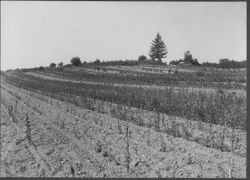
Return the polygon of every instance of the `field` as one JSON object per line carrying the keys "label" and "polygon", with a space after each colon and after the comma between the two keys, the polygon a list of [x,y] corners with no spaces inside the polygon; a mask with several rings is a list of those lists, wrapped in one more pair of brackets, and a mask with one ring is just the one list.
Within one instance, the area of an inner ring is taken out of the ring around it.
{"label": "field", "polygon": [[240,70],[226,70],[185,67],[155,66],[135,66],[131,67],[121,66],[83,67],[47,68],[42,71],[34,70],[20,70],[1,72],[1,158],[0,173],[1,177],[127,177],[156,177],[171,178],[175,177],[212,178],[246,178],[246,69]]}

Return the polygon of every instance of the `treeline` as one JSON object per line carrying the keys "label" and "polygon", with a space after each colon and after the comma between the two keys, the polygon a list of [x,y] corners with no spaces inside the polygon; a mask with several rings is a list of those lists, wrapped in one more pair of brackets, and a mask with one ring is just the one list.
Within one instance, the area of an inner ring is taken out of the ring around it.
{"label": "treeline", "polygon": [[211,67],[222,68],[226,69],[231,68],[246,68],[247,66],[246,61],[247,60],[241,61],[230,60],[226,58],[224,59],[220,59],[219,63],[214,63],[206,62],[202,63],[202,66],[207,67]]}
{"label": "treeline", "polygon": [[198,61],[198,60],[193,58],[191,53],[189,52],[191,51],[186,51],[184,54],[184,58],[176,61],[172,61],[168,64],[173,65],[184,64],[188,64],[196,66],[201,66],[201,65]]}
{"label": "treeline", "polygon": [[[28,68],[14,69],[16,70],[20,70],[24,72],[29,71],[42,71],[48,68],[57,68],[63,70],[63,67],[77,66],[82,67],[90,67],[99,65],[100,66],[133,66],[142,64],[161,65],[167,65],[167,63],[160,63],[156,61],[150,60],[152,59],[147,59],[146,56],[143,55],[139,56],[138,60],[121,60],[103,61],[99,61],[101,60],[97,59],[94,61],[88,62],[84,61],[82,62],[79,57],[73,57],[70,62],[72,63],[64,65],[61,61],[57,66],[55,63],[51,63],[48,67],[43,67],[43,66],[32,68]],[[247,67],[246,60],[242,61],[229,60],[228,58],[220,59],[219,63],[204,62],[201,64],[196,60],[198,59],[193,59],[191,53],[190,55],[188,50],[183,60],[181,59],[176,61],[172,61],[168,64],[171,65],[186,64],[190,64],[195,66],[210,67],[227,69],[232,68],[245,68]]]}
{"label": "treeline", "polygon": [[136,60],[121,60],[105,61],[101,61],[103,62],[96,60],[97,61],[86,63],[88,62],[83,63],[83,65],[95,65],[110,66],[130,66],[139,65],[139,62]]}

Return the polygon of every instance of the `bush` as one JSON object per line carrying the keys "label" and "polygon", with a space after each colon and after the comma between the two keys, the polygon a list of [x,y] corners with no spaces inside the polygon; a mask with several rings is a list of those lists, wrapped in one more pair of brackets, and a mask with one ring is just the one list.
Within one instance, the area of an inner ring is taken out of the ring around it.
{"label": "bush", "polygon": [[55,63],[51,63],[49,67],[51,68],[55,68],[56,66],[56,64]]}
{"label": "bush", "polygon": [[39,69],[39,71],[43,71],[44,69],[45,68],[41,66],[37,69]]}
{"label": "bush", "polygon": [[75,66],[79,66],[81,63],[81,61],[79,57],[73,57],[71,60],[71,64]]}
{"label": "bush", "polygon": [[138,61],[141,62],[145,62],[147,58],[145,55],[142,55],[138,57]]}
{"label": "bush", "polygon": [[96,64],[100,64],[102,62],[98,59],[97,59],[92,63]]}

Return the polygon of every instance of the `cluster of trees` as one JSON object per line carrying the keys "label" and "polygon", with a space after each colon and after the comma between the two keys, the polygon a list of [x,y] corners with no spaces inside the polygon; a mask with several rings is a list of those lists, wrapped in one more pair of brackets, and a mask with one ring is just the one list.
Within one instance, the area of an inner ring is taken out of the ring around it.
{"label": "cluster of trees", "polygon": [[[84,62],[82,63],[79,57],[73,57],[71,60],[71,65],[75,66],[86,65],[101,65],[106,66],[110,65],[113,66],[118,65],[122,66],[123,65],[130,66],[137,65],[142,63],[153,64],[165,64],[162,62],[162,58],[165,58],[168,52],[166,48],[166,46],[161,36],[158,32],[154,40],[152,41],[151,45],[148,56],[149,54],[150,59],[146,59],[148,58],[144,55],[139,56],[138,60],[129,60],[121,61],[123,60],[114,61],[110,61],[102,62],[98,59],[97,59],[93,62]],[[53,64],[52,67],[54,67]]]}
{"label": "cluster of trees", "polygon": [[63,67],[63,62],[60,62],[60,64],[59,62],[57,66],[55,63],[52,63],[48,66],[51,68],[56,68],[56,66],[59,68]]}
{"label": "cluster of trees", "polygon": [[82,63],[79,57],[73,57],[70,62],[72,63],[69,65],[65,65],[68,66],[89,66],[93,65],[110,66],[119,66],[117,65],[124,66],[130,66],[137,65],[139,64],[137,60],[120,60],[106,61],[102,61],[99,59],[94,60],[96,61],[89,62],[83,61]]}
{"label": "cluster of trees", "polygon": [[172,65],[185,64],[190,64],[196,66],[201,66],[201,65],[198,61],[198,60],[193,58],[191,53],[189,52],[191,51],[186,51],[184,54],[184,59],[180,59],[175,61],[172,61],[168,64]]}
{"label": "cluster of trees", "polygon": [[118,60],[116,61],[105,61],[101,62],[101,65],[106,66],[130,66],[139,65],[139,62],[136,60]]}
{"label": "cluster of trees", "polygon": [[226,58],[222,59],[220,59],[218,66],[220,68],[245,68],[246,66],[246,61],[244,61],[238,62],[234,60],[230,60]]}
{"label": "cluster of trees", "polygon": [[[163,41],[161,36],[158,31],[156,36],[152,42],[151,41],[151,46],[148,53],[149,57],[148,59],[144,54],[143,56],[143,54],[139,56],[137,60],[128,60],[122,61],[124,60],[112,61],[105,61],[107,62],[102,61],[102,62],[98,59],[92,62],[81,62],[80,58],[78,57],[74,57],[70,60],[71,64],[65,66],[78,66],[93,65],[114,66],[120,65],[121,66],[125,65],[127,66],[131,66],[141,64],[156,64],[160,65],[167,64],[162,62],[162,58],[166,58],[168,52],[166,46],[165,42]],[[203,66],[208,67],[229,68],[242,68],[246,67],[246,61],[238,62],[224,58],[220,60],[219,64],[206,62],[201,65]],[[189,50],[184,53],[184,58],[182,59],[172,61],[168,64],[173,65],[184,64],[188,64],[196,66],[201,66],[197,59],[194,59],[191,54]],[[49,67],[51,68],[55,68],[56,64],[55,63],[51,63]],[[63,62],[59,63],[57,67],[63,67]]]}
{"label": "cluster of trees", "polygon": [[229,60],[228,58],[222,58],[224,59],[220,59],[219,62],[220,63],[214,63],[206,62],[202,63],[202,66],[207,67],[213,67],[226,69],[231,68],[245,68],[247,67],[246,60],[242,61]]}

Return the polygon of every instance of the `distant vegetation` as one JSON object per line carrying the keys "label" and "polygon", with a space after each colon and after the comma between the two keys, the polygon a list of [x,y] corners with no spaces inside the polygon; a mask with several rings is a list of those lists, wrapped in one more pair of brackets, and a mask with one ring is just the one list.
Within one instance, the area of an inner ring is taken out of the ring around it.
{"label": "distant vegetation", "polygon": [[207,67],[213,67],[226,69],[231,68],[245,68],[247,67],[246,60],[242,61],[229,60],[228,58],[223,58],[225,59],[220,59],[219,63],[214,63],[206,62],[202,64],[202,66]]}
{"label": "distant vegetation", "polygon": [[79,57],[73,57],[71,60],[71,64],[75,66],[80,66],[81,65],[81,61]]}
{"label": "distant vegetation", "polygon": [[[239,68],[246,68],[247,64],[246,65],[246,60],[242,61],[229,60],[228,58],[219,59],[219,63],[204,62],[200,64],[197,59],[193,57],[190,51],[186,51],[184,54],[183,59],[181,58],[178,60],[173,60],[168,63],[162,61],[163,58],[166,58],[168,52],[166,46],[165,42],[163,41],[159,31],[151,44],[148,55],[149,55],[149,58],[143,54],[139,56],[137,60],[131,59],[133,60],[124,59],[126,60],[113,60],[109,61],[97,59],[89,62],[85,61],[82,62],[80,58],[76,56],[71,59],[69,64],[64,65],[63,62],[57,64],[53,62],[47,67],[53,68],[58,67],[56,68],[62,71],[64,67],[78,66],[79,67],[96,67],[99,71],[101,66],[126,66],[149,65],[163,65],[161,66],[167,65],[176,66],[183,65],[200,66],[204,67],[202,71],[205,70],[206,67],[226,69]],[[35,70],[44,71],[45,67],[40,66],[35,68],[23,68],[21,69],[23,72],[31,70]],[[199,77],[205,76],[204,73],[199,72],[195,74]],[[172,70],[174,69],[169,69],[169,74],[172,72],[178,73],[178,69]]]}
{"label": "distant vegetation", "polygon": [[138,57],[138,62],[145,62],[147,59],[148,58],[144,55],[142,55]]}
{"label": "distant vegetation", "polygon": [[49,67],[54,68],[56,67],[56,64],[55,63],[51,63]]}
{"label": "distant vegetation", "polygon": [[[98,59],[94,60],[96,61],[88,62],[85,61],[82,63],[79,57],[73,57],[70,62],[72,63],[64,65],[63,62],[58,63],[57,67],[61,69],[64,67],[76,66],[83,67],[103,66],[134,66],[142,64],[155,65],[159,65],[157,62],[147,58],[145,55],[140,55],[137,60],[119,60],[105,61],[101,61]],[[169,65],[175,65],[188,64],[194,66],[198,66],[215,68],[230,69],[228,68],[234,69],[245,68],[247,67],[246,60],[242,61],[238,61],[226,59],[221,59],[218,63],[204,62],[201,64],[196,60],[198,59],[193,59],[192,56],[188,56],[188,58],[184,58],[184,59],[170,61]],[[43,71],[45,67],[39,66],[41,67],[29,68],[23,68],[19,69],[23,71],[23,72],[27,71],[38,70]],[[56,67],[56,63],[51,63],[49,67],[53,68]],[[167,63],[162,63],[161,66],[167,65]],[[188,51],[190,55],[190,52]]]}
{"label": "distant vegetation", "polygon": [[[148,53],[149,57],[149,58],[143,54],[139,56],[137,60],[127,60],[129,59],[121,60],[116,60],[106,61],[98,59],[95,60],[90,62],[83,61],[83,63],[79,57],[74,57],[70,60],[70,64],[68,64],[64,65],[63,62],[58,63],[57,67],[63,71],[63,67],[78,66],[84,67],[101,66],[134,66],[142,64],[153,65],[167,65],[167,63],[162,63],[162,59],[167,57],[167,53],[168,53],[165,42],[163,41],[161,36],[159,32],[158,32],[156,36],[152,42],[151,41],[151,46]],[[186,51],[184,54],[183,59],[169,61],[169,65],[175,66],[182,65],[187,65],[207,67],[220,68],[226,69],[233,68],[246,68],[246,60],[242,61],[229,60],[228,58],[224,58],[219,60],[219,63],[204,62],[200,64],[197,59],[193,57],[190,51]],[[49,67],[51,68],[55,68],[56,64],[55,63],[51,63]],[[197,76],[204,76],[204,74],[202,73],[197,73]],[[39,70],[41,71],[45,69],[40,67]],[[36,68],[30,68],[30,70],[34,70],[38,68]],[[29,70],[24,68],[23,71],[27,70]]]}
{"label": "distant vegetation", "polygon": [[198,61],[198,60],[193,58],[191,53],[189,52],[191,51],[186,51],[184,54],[184,59],[181,59],[176,61],[172,61],[168,64],[173,65],[184,64],[188,64],[196,66],[201,66],[201,65]]}

